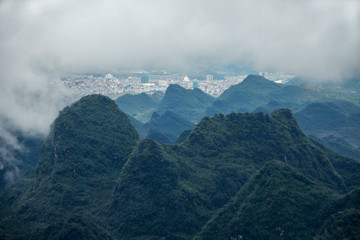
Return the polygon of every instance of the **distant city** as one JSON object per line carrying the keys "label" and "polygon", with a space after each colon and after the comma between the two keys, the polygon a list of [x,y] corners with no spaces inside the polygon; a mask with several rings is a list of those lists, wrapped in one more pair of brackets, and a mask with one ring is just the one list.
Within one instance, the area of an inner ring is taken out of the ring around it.
{"label": "distant city", "polygon": [[[223,79],[215,79],[213,74],[207,74],[204,79],[193,79],[184,74],[171,74],[167,73],[159,74],[152,74],[140,73],[142,74],[136,73],[130,73],[126,76],[123,74],[119,76],[109,73],[102,76],[90,74],[75,74],[67,75],[62,79],[66,87],[71,88],[75,95],[80,97],[91,94],[97,94],[117,96],[125,94],[138,94],[144,92],[150,94],[157,92],[165,92],[167,88],[170,84],[177,84],[187,89],[191,89],[198,88],[211,95],[216,97],[220,95],[228,88],[243,81],[247,76],[247,74],[241,75],[234,75],[224,76]],[[279,72],[274,73],[264,72],[259,72],[258,74],[272,81],[279,83],[285,83],[295,76]]]}

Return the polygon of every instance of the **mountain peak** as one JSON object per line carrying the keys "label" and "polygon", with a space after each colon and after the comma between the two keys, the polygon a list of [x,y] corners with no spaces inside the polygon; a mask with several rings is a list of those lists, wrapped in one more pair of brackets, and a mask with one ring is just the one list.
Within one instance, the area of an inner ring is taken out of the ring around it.
{"label": "mountain peak", "polygon": [[262,76],[253,74],[249,74],[244,80],[243,82],[252,81],[264,81],[262,80],[270,81]]}
{"label": "mountain peak", "polygon": [[[121,167],[124,163],[135,145],[138,138],[138,134],[128,118],[124,113],[120,111],[114,101],[107,97],[100,95],[90,95],[82,98],[70,106],[61,111],[52,125],[52,129],[47,141],[43,143],[40,149],[41,155],[37,168],[38,176],[63,172],[65,174],[70,174],[74,171],[81,175],[86,176],[90,175],[96,172],[98,173],[106,169],[106,166]],[[66,170],[71,168],[71,172]]]}
{"label": "mountain peak", "polygon": [[152,112],[156,111],[159,101],[145,93],[142,93],[133,95],[129,94],[126,94],[116,99],[116,103],[121,110],[140,121],[147,121],[151,116]]}
{"label": "mountain peak", "polygon": [[167,89],[167,91],[169,91],[173,89],[176,89],[187,90],[181,86],[177,84],[170,84]]}
{"label": "mountain peak", "polygon": [[283,123],[291,124],[294,128],[296,126],[298,131],[301,131],[297,124],[296,119],[293,114],[291,110],[286,108],[280,108],[271,113],[270,115],[272,118],[277,120]]}
{"label": "mountain peak", "polygon": [[261,76],[257,75],[249,75],[238,85],[240,86],[244,89],[252,90],[256,90],[257,89],[260,91],[265,91],[263,90],[271,91],[282,88],[281,87],[281,85],[271,81]]}
{"label": "mountain peak", "polygon": [[211,118],[207,117],[200,122],[189,135],[182,146],[185,146],[189,155],[198,154],[207,158],[221,156],[222,153],[231,151],[236,148],[236,155],[249,157],[252,160],[247,164],[263,164],[274,159],[282,160],[299,169],[303,174],[332,188],[337,189],[344,190],[345,188],[343,180],[333,167],[326,156],[305,135],[299,127],[292,113],[289,109],[278,109],[271,114],[255,113],[232,113],[228,115],[218,114]]}
{"label": "mountain peak", "polygon": [[223,112],[221,113],[242,112],[250,112],[254,111],[257,107],[265,104],[271,100],[270,94],[279,90],[283,88],[283,85],[276,83],[257,75],[249,75],[241,82],[228,88],[221,95],[207,111],[207,113],[216,113]]}
{"label": "mountain peak", "polygon": [[184,117],[184,118],[194,122],[198,121],[204,116],[206,108],[210,106],[214,100],[214,98],[199,89],[192,90],[184,88],[176,84],[171,84],[167,89],[161,103],[160,104],[159,111],[163,113],[168,110],[172,111]]}

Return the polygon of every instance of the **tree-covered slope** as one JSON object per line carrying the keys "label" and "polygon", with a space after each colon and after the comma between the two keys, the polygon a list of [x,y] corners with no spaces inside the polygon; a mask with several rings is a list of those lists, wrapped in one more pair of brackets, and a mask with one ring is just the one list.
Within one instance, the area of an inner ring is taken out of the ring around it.
{"label": "tree-covered slope", "polygon": [[[194,123],[191,122],[185,119],[179,115],[175,113],[170,111],[166,111],[166,112],[160,115],[156,113],[154,113],[150,121],[145,124],[144,127],[154,132],[155,131],[165,136],[168,140],[163,143],[175,143],[180,134],[185,130],[190,130],[194,127]],[[151,138],[150,134],[147,136]],[[153,139],[156,140],[158,139]],[[162,142],[164,141],[159,141]]]}
{"label": "tree-covered slope", "polygon": [[204,115],[205,117],[205,112],[206,108],[210,106],[214,100],[214,98],[198,89],[190,90],[185,89],[180,86],[175,84],[171,84],[167,89],[158,109],[159,112],[162,113],[167,111],[171,111],[181,116],[187,120],[194,122],[199,121]]}
{"label": "tree-covered slope", "polygon": [[222,93],[220,97],[218,97],[211,107],[207,109],[207,114],[211,115],[215,113],[222,113],[226,114],[232,112],[252,112],[255,108],[265,104],[270,100],[267,96],[270,92],[280,89],[281,87],[280,85],[270,81],[260,76],[254,75],[249,75],[244,81],[236,85],[230,87]]}
{"label": "tree-covered slope", "polygon": [[331,163],[336,170],[342,177],[344,180],[345,184],[347,187],[348,191],[355,189],[360,186],[360,164],[359,162],[347,157],[343,156],[328,149],[314,140],[312,140],[314,144],[318,146],[328,157]]}
{"label": "tree-covered slope", "polygon": [[146,139],[139,143],[122,170],[120,174],[119,181],[114,190],[113,200],[110,215],[111,221],[117,232],[116,233],[119,239],[159,239],[163,238],[170,239],[188,239],[196,230],[200,228],[202,223],[201,204],[194,193],[181,184],[180,178],[184,177],[186,174],[174,157],[168,154],[163,146],[150,139]]}
{"label": "tree-covered slope", "polygon": [[71,169],[70,165],[73,165],[75,172],[77,166],[82,170],[76,174],[87,177],[95,172],[99,173],[107,171],[109,167],[114,167],[121,168],[127,159],[138,138],[138,134],[128,118],[124,113],[120,111],[111,99],[100,95],[90,95],[83,98],[71,106],[64,109],[55,121],[48,138],[42,145],[40,150],[41,156],[37,168],[38,175],[53,173],[61,171],[59,168]]}
{"label": "tree-covered slope", "polygon": [[[147,238],[188,239],[199,231],[202,226],[239,191],[256,172],[266,164],[274,159],[282,161],[297,176],[301,176],[304,181],[303,185],[310,183],[309,190],[313,187],[332,194],[344,192],[346,187],[343,179],[333,167],[326,153],[303,134],[297,125],[293,116],[289,110],[281,109],[270,115],[259,114],[232,114],[225,116],[220,114],[210,118],[205,118],[190,132],[182,143],[178,145],[162,145],[149,140],[145,140],[139,144],[122,170],[119,182],[114,193],[114,201],[110,213],[115,220],[111,220],[115,226],[119,226],[118,239],[142,239]],[[294,189],[294,194],[302,195],[302,189]],[[289,211],[295,212],[296,208],[289,207]],[[279,201],[286,201],[279,195]],[[315,203],[321,205],[322,201]],[[316,201],[315,197],[310,201]]]}
{"label": "tree-covered slope", "polygon": [[[268,102],[274,101],[278,102],[280,106],[289,108],[293,110],[299,108],[302,104],[323,98],[322,95],[317,92],[311,90],[300,86],[287,86],[282,84],[278,84],[257,75],[249,75],[244,81],[227,89],[221,95],[207,110],[207,115],[212,115],[215,113],[223,113],[225,114],[233,112],[247,112],[260,111],[256,108],[264,107]],[[274,108],[270,110],[276,110]]]}
{"label": "tree-covered slope", "polygon": [[313,239],[318,240],[325,240],[332,239],[330,240],[341,239],[358,239],[360,235],[360,189],[354,190],[330,203],[324,211],[324,216],[328,216],[324,222],[319,230],[317,234]]}
{"label": "tree-covered slope", "polygon": [[121,96],[115,100],[116,103],[122,111],[140,121],[145,122],[151,117],[152,112],[156,111],[157,108],[159,103],[160,103],[160,99],[158,98],[158,94],[154,94],[157,96],[152,97],[145,93],[141,93],[134,95],[128,94]]}
{"label": "tree-covered slope", "polygon": [[240,162],[248,167],[252,166],[257,167],[261,166],[267,161],[275,159],[283,160],[295,167],[309,177],[326,185],[340,189],[344,188],[342,180],[333,168],[326,154],[319,148],[310,141],[302,132],[297,124],[293,114],[288,109],[280,109],[269,115],[261,113],[252,114],[248,113],[244,114],[237,114],[233,113],[226,116],[219,114],[212,118],[204,118],[189,135],[187,139],[183,144],[185,153],[186,151],[191,156],[197,155],[208,158],[212,158],[224,155],[228,157],[235,158]]}
{"label": "tree-covered slope", "polygon": [[[63,110],[53,124],[51,134],[41,144],[39,161],[36,169],[0,194],[0,239],[121,239],[191,239],[201,231],[200,237],[216,218],[218,212],[226,212],[227,207],[238,201],[240,208],[230,212],[224,219],[232,218],[232,214],[239,213],[240,229],[244,229],[242,223],[255,223],[250,227],[255,230],[266,228],[262,231],[252,231],[254,238],[273,235],[275,240],[281,232],[290,237],[323,236],[321,229],[341,224],[348,216],[332,222],[331,217],[338,211],[358,210],[356,192],[360,185],[358,174],[360,164],[329,151],[303,134],[290,110],[280,109],[270,114],[256,113],[233,113],[228,115],[218,114],[213,117],[205,117],[189,132],[183,134],[177,145],[163,144],[150,139],[139,140],[136,132],[130,121],[109,98],[93,95],[84,98]],[[234,237],[228,222],[218,223],[225,228],[219,234]],[[274,210],[279,210],[281,218],[272,221]],[[303,212],[304,208],[313,210],[307,219]],[[309,232],[303,231],[309,225]],[[265,218],[258,218],[261,213]]]}
{"label": "tree-covered slope", "polygon": [[262,169],[250,179],[248,183],[238,192],[236,196],[207,223],[195,239],[293,239],[310,239],[315,235],[316,231],[322,224],[323,219],[319,210],[325,207],[329,201],[333,199],[332,193],[324,190],[289,166],[288,164],[278,161],[271,161],[264,165]]}
{"label": "tree-covered slope", "polygon": [[[18,238],[26,234],[27,238],[45,239],[48,234],[55,239],[62,239],[62,235],[67,236],[75,236],[79,239],[95,239],[99,236],[107,236],[102,228],[97,225],[101,224],[97,211],[110,198],[112,189],[117,179],[117,175],[134,147],[138,139],[136,131],[125,114],[121,112],[113,101],[106,97],[98,95],[92,95],[83,98],[71,106],[63,109],[53,124],[50,136],[40,145],[40,158],[33,177],[30,181],[30,188],[25,190],[20,197],[14,201],[10,201],[12,194],[5,195],[5,206],[11,210],[7,217],[2,219],[3,234],[2,238]],[[14,232],[11,231],[13,221],[23,227]],[[71,217],[79,216],[76,221]],[[89,226],[98,226],[97,229]]]}
{"label": "tree-covered slope", "polygon": [[294,111],[298,109],[305,104],[306,104],[310,102],[318,101],[326,98],[323,94],[315,89],[308,88],[304,86],[296,86],[280,85],[283,87],[279,89],[270,93],[269,94],[270,99],[280,102],[281,102],[284,107],[291,109]]}
{"label": "tree-covered slope", "polygon": [[333,150],[353,158],[360,159],[360,122],[357,116],[360,114],[360,107],[345,101],[335,101],[331,102],[318,102],[309,104],[303,109],[295,113],[295,116],[302,130],[307,134],[315,137],[320,142]]}
{"label": "tree-covered slope", "polygon": [[253,112],[261,112],[269,114],[270,113],[276,110],[285,107],[283,106],[279,103],[279,102],[272,100],[270,101],[266,104],[256,108]]}
{"label": "tree-covered slope", "polygon": [[348,142],[341,136],[336,136],[332,135],[320,138],[315,137],[312,135],[309,136],[314,139],[320,143],[333,151],[334,151],[344,156],[350,157],[351,158],[360,161],[360,148],[352,145]]}
{"label": "tree-covered slope", "polygon": [[129,117],[132,123],[138,132],[141,139],[150,138],[159,142],[166,143],[175,143],[180,134],[185,130],[191,130],[195,125],[195,124],[185,119],[179,115],[175,113],[170,111],[166,111],[165,113],[159,114],[158,112],[154,112],[151,118],[148,122],[144,123],[139,122],[134,118],[130,116]]}

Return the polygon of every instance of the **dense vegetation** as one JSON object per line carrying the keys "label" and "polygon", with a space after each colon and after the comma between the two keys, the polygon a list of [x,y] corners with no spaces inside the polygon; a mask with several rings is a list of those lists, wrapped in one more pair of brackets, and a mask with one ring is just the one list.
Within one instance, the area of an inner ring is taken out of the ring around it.
{"label": "dense vegetation", "polygon": [[312,239],[336,239],[356,237],[358,232],[360,204],[360,163],[332,152],[304,135],[290,110],[280,109],[270,114],[258,113],[232,113],[228,115],[218,114],[213,117],[205,117],[192,130],[182,134],[178,144],[170,145],[160,143],[150,139],[139,140],[138,135],[127,116],[119,110],[115,103],[108,98],[94,94],[83,98],[61,112],[53,124],[51,134],[40,145],[40,159],[36,168],[15,184],[0,194],[0,239],[203,239]]}
{"label": "dense vegetation", "polygon": [[[101,228],[91,228],[94,224],[97,210],[105,199],[109,198],[117,179],[118,174],[138,140],[138,135],[125,114],[121,112],[113,101],[106,97],[98,95],[86,96],[71,106],[64,109],[54,123],[50,134],[40,147],[40,158],[37,166],[32,174],[18,183],[15,187],[16,191],[11,191],[3,195],[1,201],[1,207],[4,211],[8,224],[0,230],[2,239],[28,236],[29,239],[46,239],[48,234],[52,234],[54,239],[70,239],[72,235],[86,239],[89,234],[95,239],[105,234]],[[15,228],[16,235],[12,235],[13,222],[17,226],[23,226],[23,228]],[[13,198],[18,195],[20,190],[23,194],[13,202]]]}
{"label": "dense vegetation", "polygon": [[272,82],[260,76],[253,75],[249,75],[244,81],[225,90],[221,96],[217,98],[215,102],[207,110],[207,115],[212,115],[215,113],[223,113],[225,114],[233,112],[250,112],[254,111],[259,107],[266,105],[271,101],[275,101],[281,107],[285,107],[293,109],[296,109],[303,104],[320,99],[321,95],[317,94],[312,90],[298,86],[289,86]]}
{"label": "dense vegetation", "polygon": [[316,230],[321,226],[323,221],[320,209],[324,208],[327,204],[334,196],[302,175],[285,163],[276,160],[269,162],[251,178],[248,182],[226,206],[210,220],[198,235],[197,239],[229,239],[241,237],[243,239],[309,239],[316,234]]}
{"label": "dense vegetation", "polygon": [[316,138],[320,142],[331,149],[344,155],[352,157],[360,161],[360,107],[345,101],[334,101],[330,102],[318,102],[309,104],[304,109],[294,114],[304,132]]}
{"label": "dense vegetation", "polygon": [[123,111],[129,115],[136,118],[141,121],[147,121],[150,117],[152,113],[156,110],[162,98],[162,96],[156,93],[152,94],[154,95],[149,95],[145,93],[139,93],[141,94],[134,95],[128,94],[121,96],[120,97],[116,99],[116,103],[122,111]]}
{"label": "dense vegetation", "polygon": [[142,139],[147,137],[160,142],[165,143],[175,143],[177,139],[182,132],[186,130],[190,130],[194,127],[194,123],[190,122],[179,115],[171,111],[167,111],[161,115],[155,111],[152,115],[151,119],[145,124],[140,122],[134,118],[130,116],[129,117],[132,123],[138,132],[140,137]]}
{"label": "dense vegetation", "polygon": [[164,97],[159,107],[159,112],[173,111],[174,112],[186,119],[193,122],[198,122],[205,114],[206,108],[210,106],[214,100],[214,98],[199,89],[189,90],[185,89],[178,85],[174,84],[169,86],[165,93]]}

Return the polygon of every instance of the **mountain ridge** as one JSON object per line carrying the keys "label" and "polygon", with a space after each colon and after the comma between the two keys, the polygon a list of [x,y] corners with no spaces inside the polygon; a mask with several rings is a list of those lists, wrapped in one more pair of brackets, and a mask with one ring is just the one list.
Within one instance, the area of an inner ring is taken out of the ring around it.
{"label": "mountain ridge", "polygon": [[167,110],[175,112],[185,118],[193,122],[197,122],[204,116],[206,108],[210,106],[210,104],[214,101],[213,97],[205,93],[199,89],[188,90],[176,84],[170,84],[166,91],[164,96],[159,106],[158,112],[162,113],[167,111]]}
{"label": "mountain ridge", "polygon": [[[291,111],[287,109],[280,109],[270,114],[256,113],[235,113],[203,118],[190,133],[186,134],[183,141],[177,144],[163,144],[150,139],[140,140],[128,117],[109,98],[93,95],[82,99],[61,112],[53,125],[53,131],[41,145],[40,159],[34,172],[0,194],[0,238],[9,239],[23,238],[28,239],[46,239],[47,235],[55,239],[69,238],[86,239],[191,239],[206,230],[206,224],[220,212],[225,211],[243,189],[261,189],[254,195],[240,195],[248,199],[273,197],[279,204],[277,208],[287,223],[280,226],[291,237],[315,236],[323,226],[339,225],[345,219],[356,217],[356,211],[343,217],[325,223],[337,208],[349,212],[356,204],[357,194],[349,194],[360,188],[360,180],[356,173],[360,168],[359,163],[331,152],[306,136],[299,127]],[[259,223],[257,214],[240,216],[239,226],[245,221],[254,226],[267,228],[266,232],[254,231],[254,237],[277,236],[279,229],[274,230],[271,218],[272,209],[260,204],[263,200],[247,202],[246,209],[263,209],[265,219]],[[287,191],[300,199],[307,199],[308,203],[314,203],[314,213],[312,218],[316,223],[309,233],[304,233],[304,226],[309,226],[309,220],[295,213],[308,207],[301,202],[288,205]],[[323,204],[331,207],[328,212],[315,208]],[[298,232],[293,219],[301,219],[301,225]],[[275,186],[284,186],[281,195]],[[314,196],[324,196],[321,201],[314,200]],[[233,232],[229,231],[224,235],[234,237]],[[336,201],[347,195],[347,200]]]}

